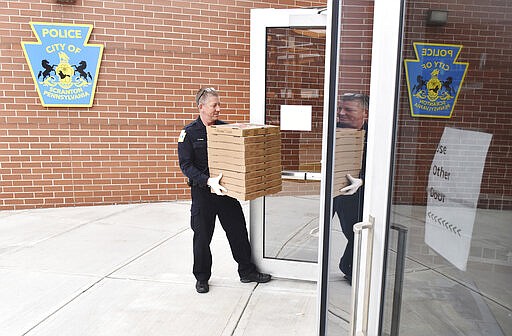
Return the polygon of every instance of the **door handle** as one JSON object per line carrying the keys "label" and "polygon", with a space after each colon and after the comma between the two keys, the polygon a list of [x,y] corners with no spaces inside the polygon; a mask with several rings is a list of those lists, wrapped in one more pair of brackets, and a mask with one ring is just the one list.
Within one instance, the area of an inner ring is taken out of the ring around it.
{"label": "door handle", "polygon": [[305,180],[306,178],[305,172],[293,171],[282,171],[282,179],[302,180]]}
{"label": "door handle", "polygon": [[320,181],[321,179],[321,173],[311,172],[307,172],[306,175],[306,180]]}
{"label": "door handle", "polygon": [[282,179],[297,180],[319,181],[321,180],[321,173],[312,172],[296,171],[282,171]]}
{"label": "door handle", "polygon": [[398,238],[396,254],[395,275],[393,294],[391,325],[390,336],[399,336],[399,324],[401,311],[401,307],[405,266],[406,247],[408,228],[400,224],[392,224],[390,228],[398,231]]}
{"label": "door handle", "polygon": [[[374,224],[375,220],[373,216],[369,216],[369,222],[360,222],[355,224],[353,228],[354,234],[354,248],[353,263],[355,267],[353,270],[353,277],[355,274],[352,290],[352,306],[351,329],[351,336],[363,336],[367,335],[368,325],[368,319],[371,275],[370,277],[373,252],[373,244]],[[363,305],[362,325],[361,330],[357,331],[357,314],[359,306],[359,299],[358,295],[359,289],[361,267],[362,233],[363,231],[367,231],[367,244],[365,260],[365,271]]]}

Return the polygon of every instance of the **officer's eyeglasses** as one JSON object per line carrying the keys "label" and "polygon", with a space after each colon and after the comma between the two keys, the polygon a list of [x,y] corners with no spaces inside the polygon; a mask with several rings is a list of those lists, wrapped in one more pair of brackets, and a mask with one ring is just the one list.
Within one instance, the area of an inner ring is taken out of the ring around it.
{"label": "officer's eyeglasses", "polygon": [[200,94],[197,99],[197,104],[199,104],[200,99],[201,99],[205,92],[211,93],[216,92],[215,88],[211,87],[207,88],[202,89]]}

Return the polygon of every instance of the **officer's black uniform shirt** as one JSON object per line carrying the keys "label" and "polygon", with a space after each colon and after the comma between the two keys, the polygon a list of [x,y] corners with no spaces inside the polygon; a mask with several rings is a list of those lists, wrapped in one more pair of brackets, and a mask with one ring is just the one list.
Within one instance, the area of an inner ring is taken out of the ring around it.
{"label": "officer's black uniform shirt", "polygon": [[[206,127],[201,120],[199,116],[196,120],[185,126],[180,135],[178,141],[178,154],[180,167],[185,176],[187,176],[191,185],[206,188],[208,178],[210,177],[208,164],[207,145],[207,134]],[[217,120],[214,124],[226,124],[223,121]]]}

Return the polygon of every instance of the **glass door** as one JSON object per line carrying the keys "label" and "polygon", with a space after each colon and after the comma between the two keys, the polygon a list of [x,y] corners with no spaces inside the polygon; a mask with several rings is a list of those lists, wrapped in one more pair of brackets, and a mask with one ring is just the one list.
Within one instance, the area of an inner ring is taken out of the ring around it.
{"label": "glass door", "polygon": [[[329,81],[331,96],[336,102],[330,112],[335,114],[339,122],[331,140],[335,154],[331,173],[333,177],[332,190],[332,210],[341,209],[342,216],[333,215],[330,224],[326,226],[321,249],[324,253],[321,266],[319,335],[379,335],[381,311],[381,297],[387,226],[388,202],[389,196],[395,107],[396,85],[395,80],[400,64],[397,52],[400,39],[402,0],[354,3],[349,1],[334,0],[329,3],[332,16],[332,34],[336,39],[331,42],[336,52],[331,52],[331,68],[337,79]],[[359,172],[336,173],[336,169],[354,161],[342,153],[356,150],[345,140],[338,142],[337,135],[339,128],[355,128],[366,132],[365,148]],[[346,173],[362,180],[363,186],[358,190],[359,194],[338,199],[339,186],[347,182]],[[349,111],[362,110],[366,113],[367,123],[364,127],[352,125],[345,120]],[[354,255],[351,266],[347,268],[344,262],[346,253],[353,251]],[[345,205],[340,208],[335,204],[339,201]],[[350,106],[344,106],[345,100],[350,101]],[[349,240],[353,245],[350,249]]]}
{"label": "glass door", "polygon": [[281,126],[281,145],[282,171],[275,173],[282,174],[282,192],[252,201],[250,207],[250,232],[255,260],[260,269],[279,277],[313,280],[317,278],[318,244],[323,118],[323,110],[326,36],[325,31],[325,16],[322,9],[309,9],[277,10],[273,9],[253,9],[251,15],[251,122]]}
{"label": "glass door", "polygon": [[468,13],[467,8],[460,7],[461,2],[452,0],[430,1],[426,7],[423,1],[407,0],[404,8],[401,70],[398,79],[398,102],[395,113],[395,133],[392,182],[390,189],[383,296],[381,335],[443,335],[448,336],[471,335],[512,335],[512,91],[510,83],[512,76],[512,5],[510,1],[492,0],[482,1]]}
{"label": "glass door", "polygon": [[[364,203],[362,221],[374,235],[363,235],[360,247],[360,258],[353,259],[359,270],[353,277],[353,308],[352,325],[344,332],[348,335],[512,335],[512,177],[511,173],[512,121],[510,77],[512,79],[511,2],[497,0],[483,1],[469,13],[460,1],[435,1],[395,0],[374,3],[374,13]],[[334,329],[333,322],[345,320],[340,313],[336,321],[330,311],[325,316],[328,322],[327,334],[344,334]],[[342,294],[332,286],[327,286],[327,298]],[[334,273],[336,266],[331,258],[329,268]],[[329,242],[331,253],[336,247],[332,238]],[[364,267],[369,259],[371,268]],[[340,83],[344,79],[340,70]]]}

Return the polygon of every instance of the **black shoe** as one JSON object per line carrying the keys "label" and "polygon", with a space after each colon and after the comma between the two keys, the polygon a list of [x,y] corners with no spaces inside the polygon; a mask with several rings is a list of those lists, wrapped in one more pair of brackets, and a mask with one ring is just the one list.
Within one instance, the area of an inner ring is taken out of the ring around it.
{"label": "black shoe", "polygon": [[196,283],[195,288],[196,286],[196,291],[199,293],[207,293],[209,292],[209,288],[208,281],[201,281],[197,280]]}
{"label": "black shoe", "polygon": [[272,277],[268,274],[262,273],[255,271],[245,276],[240,278],[240,281],[243,283],[255,282],[260,283],[265,283],[270,281]]}
{"label": "black shoe", "polygon": [[350,275],[344,275],[344,277],[349,283],[349,285],[352,285],[352,276]]}

